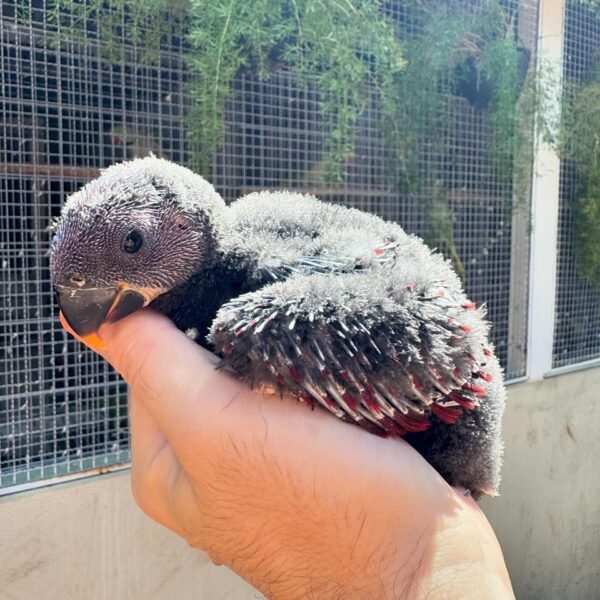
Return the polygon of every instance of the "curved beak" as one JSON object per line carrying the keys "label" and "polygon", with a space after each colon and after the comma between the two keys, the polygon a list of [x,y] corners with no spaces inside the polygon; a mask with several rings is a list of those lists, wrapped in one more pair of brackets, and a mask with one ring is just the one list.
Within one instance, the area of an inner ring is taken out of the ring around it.
{"label": "curved beak", "polygon": [[76,288],[64,286],[56,286],[60,310],[71,329],[80,337],[85,337],[95,333],[103,323],[117,321],[150,303],[150,302],[164,290],[135,288],[124,283],[114,287],[100,288]]}

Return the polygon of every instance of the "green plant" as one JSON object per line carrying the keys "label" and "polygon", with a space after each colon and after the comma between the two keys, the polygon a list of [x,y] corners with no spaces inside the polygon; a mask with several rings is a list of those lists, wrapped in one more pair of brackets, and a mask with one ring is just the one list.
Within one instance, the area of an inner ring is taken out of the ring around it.
{"label": "green plant", "polygon": [[[404,66],[402,46],[395,34],[393,23],[380,9],[380,0],[227,0],[223,1],[193,0],[188,3],[157,0],[138,2],[134,0],[54,0],[53,20],[59,31],[59,39],[82,37],[80,31],[86,31],[89,23],[94,23],[99,37],[112,60],[128,50],[124,40],[138,44],[143,48],[158,48],[161,40],[170,33],[173,23],[186,23],[187,57],[193,76],[189,89],[193,102],[188,131],[197,150],[194,167],[206,172],[216,151],[223,141],[225,104],[231,95],[233,80],[243,70],[251,70],[263,79],[282,63],[301,79],[315,84],[321,95],[322,112],[328,129],[325,151],[325,172],[328,180],[341,180],[343,160],[353,153],[356,121],[372,94],[382,97],[391,93],[397,76]],[[155,61],[158,55],[145,52],[144,58]],[[144,30],[151,32],[149,40]],[[170,14],[176,7],[175,18]]]}
{"label": "green plant", "polygon": [[600,288],[600,85],[597,72],[591,74],[590,81],[576,88],[567,85],[567,100],[564,105],[562,135],[561,142],[563,155],[574,163],[579,179],[579,191],[573,203],[573,231],[574,249],[579,269],[584,278]]}
{"label": "green plant", "polygon": [[[463,97],[490,126],[490,157],[493,170],[484,177],[498,181],[494,186],[513,196],[517,201],[528,197],[533,152],[533,118],[540,105],[540,81],[530,63],[530,53],[520,42],[515,34],[516,8],[511,10],[498,0],[482,0],[478,2],[461,2],[454,0],[424,0],[406,3],[407,18],[399,34],[405,43],[406,69],[398,76],[400,93],[394,97],[395,111],[385,126],[390,159],[390,171],[394,173],[400,190],[419,192],[431,200],[426,204],[429,226],[427,240],[439,248],[453,263],[461,278],[466,272],[454,239],[455,218],[448,194],[453,183],[453,148],[460,136],[460,121],[452,120],[462,113],[456,97]],[[499,227],[504,227],[512,221],[508,214]],[[423,157],[433,156],[434,160],[425,157],[427,168],[423,169]],[[513,209],[513,202],[508,202],[507,214]]]}
{"label": "green plant", "polygon": [[[134,47],[138,58],[149,64],[154,64],[159,61],[161,44],[172,36],[176,36],[186,24],[189,14],[190,4],[189,0],[145,0],[138,2],[131,0],[52,0],[48,5],[48,20],[56,29],[56,35],[50,39],[54,47],[64,43],[76,43],[82,45],[89,45],[99,39],[102,56],[107,62],[116,63],[124,62]],[[30,8],[30,2],[25,0],[21,4],[23,9]]]}
{"label": "green plant", "polygon": [[424,139],[437,140],[433,143],[439,146],[445,136],[447,108],[454,95],[464,96],[475,108],[486,111],[493,128],[493,155],[499,177],[509,180],[513,177],[513,155],[517,145],[519,112],[517,104],[528,71],[529,53],[525,48],[520,47],[513,28],[514,14],[510,12],[497,0],[485,0],[475,3],[468,3],[442,0],[430,0],[408,4],[407,9],[410,15],[406,20],[412,26],[401,33],[406,45],[407,67],[399,78],[402,93],[395,98],[396,111],[388,129],[390,133],[389,146],[396,149],[395,158],[403,165],[408,183],[414,183],[414,176],[419,170],[414,161],[418,156],[418,148]]}
{"label": "green plant", "polygon": [[429,199],[427,208],[429,216],[428,227],[425,237],[427,244],[443,253],[451,262],[457,274],[463,281],[466,274],[465,267],[455,242],[454,231],[455,218],[450,208],[445,190],[436,182],[433,187],[432,193]]}
{"label": "green plant", "polygon": [[[393,20],[387,15],[384,0],[227,0],[216,2],[205,0],[54,0],[52,12],[58,40],[78,39],[82,44],[97,35],[108,59],[117,60],[136,46],[136,56],[150,62],[159,60],[156,50],[167,37],[184,33],[187,60],[193,76],[188,88],[193,102],[187,126],[195,153],[192,166],[205,173],[223,140],[225,108],[236,77],[247,70],[264,79],[284,65],[302,83],[314,85],[320,93],[322,117],[328,130],[322,161],[317,165],[305,165],[305,172],[328,182],[342,180],[344,163],[354,152],[357,119],[369,101],[379,103],[390,162],[390,172],[400,191],[428,190],[434,180],[442,193],[449,184],[446,170],[453,134],[447,120],[450,107],[460,95],[485,115],[492,129],[491,150],[496,179],[523,198],[529,187],[534,112],[539,111],[539,80],[529,67],[529,52],[521,46],[515,34],[516,8],[509,10],[501,0],[396,0],[394,12],[401,16]],[[459,258],[452,234],[454,221],[450,204],[431,201],[428,208],[437,237],[444,231],[447,239],[438,245],[456,262]],[[429,172],[423,178],[423,149],[440,158],[428,163]]]}
{"label": "green plant", "polygon": [[561,143],[563,152],[566,157],[575,161],[578,172],[587,179],[593,179],[600,174],[600,82],[596,80],[596,76],[592,75],[591,80],[575,89],[572,85],[567,87],[567,93],[569,97],[564,105]]}
{"label": "green plant", "polygon": [[574,216],[574,247],[579,268],[583,277],[596,286],[600,288],[600,179],[596,178],[587,184],[585,193],[576,200]]}

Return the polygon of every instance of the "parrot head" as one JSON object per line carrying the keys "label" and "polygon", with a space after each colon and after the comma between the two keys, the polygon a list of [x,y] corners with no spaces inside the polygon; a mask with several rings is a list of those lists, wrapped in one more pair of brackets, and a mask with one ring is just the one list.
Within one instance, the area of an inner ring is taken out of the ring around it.
{"label": "parrot head", "polygon": [[55,225],[50,255],[50,270],[62,315],[74,332],[82,337],[93,336],[104,322],[114,322],[147,305],[159,296],[183,284],[195,273],[214,262],[216,253],[216,230],[225,206],[222,199],[207,181],[185,168],[155,157],[148,157],[113,166],[68,198]]}

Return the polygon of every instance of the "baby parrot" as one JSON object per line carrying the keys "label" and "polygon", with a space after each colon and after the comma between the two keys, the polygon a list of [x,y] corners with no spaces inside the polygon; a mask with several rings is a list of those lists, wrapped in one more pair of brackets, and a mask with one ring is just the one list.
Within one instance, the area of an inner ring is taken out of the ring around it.
{"label": "baby parrot", "polygon": [[93,336],[103,322],[113,322],[147,305],[168,316],[182,331],[194,332],[197,342],[221,356],[222,363],[249,384],[289,394],[308,404],[321,406],[339,418],[378,434],[404,437],[452,485],[462,486],[477,496],[497,493],[502,455],[501,424],[505,400],[501,369],[490,345],[484,311],[468,299],[448,262],[398,225],[359,210],[327,204],[311,196],[285,191],[251,193],[227,206],[211,184],[185,167],[152,156],[114,165],[67,199],[56,225],[51,248],[50,271],[64,318],[79,336]]}

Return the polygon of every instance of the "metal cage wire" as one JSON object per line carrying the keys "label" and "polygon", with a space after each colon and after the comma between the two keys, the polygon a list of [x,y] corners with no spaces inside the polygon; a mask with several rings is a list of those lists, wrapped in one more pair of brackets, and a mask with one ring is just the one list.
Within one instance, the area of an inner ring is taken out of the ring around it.
{"label": "metal cage wire", "polygon": [[23,12],[22,0],[3,1],[0,12],[0,174],[2,185],[0,212],[0,316],[0,487],[6,488],[38,480],[125,462],[130,458],[125,386],[104,362],[66,336],[58,322],[48,271],[49,224],[59,213],[64,197],[98,175],[99,169],[139,153],[165,154],[177,161],[184,162],[185,132],[182,119],[189,101],[183,91],[187,75],[183,62],[181,44],[162,48],[161,63],[156,67],[141,64],[136,58],[136,48],[131,48],[126,60],[116,65],[102,60],[101,48],[93,41],[94,31],[82,32],[92,43],[62,43],[55,49],[51,43],[57,30],[49,22],[50,3],[32,0]]}
{"label": "metal cage wire", "polygon": [[[573,250],[573,206],[580,190],[580,182],[573,162],[564,159],[561,163],[559,193],[559,211],[557,261],[557,281],[553,357],[553,367],[557,368],[593,359],[600,356],[600,294],[595,287],[580,276]],[[569,85],[583,83],[591,68],[597,68],[600,45],[600,19],[597,10],[580,2],[570,1],[565,3],[564,22],[563,79]]]}
{"label": "metal cage wire", "polygon": [[[49,221],[58,214],[65,196],[98,174],[98,169],[125,158],[153,152],[184,164],[189,158],[186,142],[186,118],[190,102],[186,92],[187,73],[182,36],[163,42],[158,65],[146,65],[132,44],[125,61],[115,65],[104,59],[93,26],[83,32],[91,43],[64,43],[57,47],[47,43],[56,31],[48,18],[49,5],[40,0],[30,0],[25,18],[18,12],[19,0],[7,0],[0,9],[0,176],[2,180],[0,219],[0,487],[7,488],[41,479],[121,463],[129,459],[125,386],[101,360],[68,338],[58,323],[48,273]],[[398,222],[408,231],[424,236],[428,226],[427,204],[441,183],[432,180],[417,192],[402,191],[389,167],[376,102],[371,102],[360,118],[354,155],[345,164],[342,184],[324,184],[322,173],[324,129],[316,87],[301,85],[283,68],[262,82],[247,73],[238,77],[226,113],[226,140],[216,156],[210,178],[228,202],[255,189],[297,189],[315,194],[323,200],[361,208]],[[448,125],[441,140],[423,144],[417,159],[420,172],[444,172],[444,195],[454,216],[454,236],[465,270],[465,285],[473,300],[487,303],[494,341],[509,378],[525,375],[528,264],[529,252],[527,211],[513,211],[515,196],[512,182],[499,178],[490,152],[492,128],[485,113],[450,92],[441,110]],[[537,36],[537,0],[507,0],[506,5],[517,13],[520,38],[534,50]],[[391,3],[390,15],[402,20],[402,4]]]}

